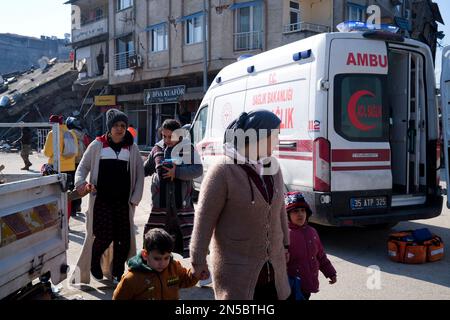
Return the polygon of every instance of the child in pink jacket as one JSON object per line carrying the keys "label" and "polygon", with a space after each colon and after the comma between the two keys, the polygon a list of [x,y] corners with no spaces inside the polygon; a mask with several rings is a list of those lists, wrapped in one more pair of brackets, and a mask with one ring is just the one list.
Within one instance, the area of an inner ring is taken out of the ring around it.
{"label": "child in pink jacket", "polygon": [[305,299],[309,300],[311,293],[317,293],[319,290],[319,270],[323,273],[325,277],[330,279],[329,283],[333,284],[337,282],[336,271],[327,257],[317,232],[313,227],[309,226],[307,222],[312,213],[311,209],[300,192],[290,192],[285,195],[285,203],[289,221],[290,238],[289,255],[289,260],[287,264],[289,278],[299,277],[300,279],[302,293]]}

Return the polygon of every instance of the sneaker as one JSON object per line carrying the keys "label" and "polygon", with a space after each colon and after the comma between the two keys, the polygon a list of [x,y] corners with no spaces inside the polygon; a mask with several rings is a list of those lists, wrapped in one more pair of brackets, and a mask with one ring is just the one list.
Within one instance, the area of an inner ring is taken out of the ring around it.
{"label": "sneaker", "polygon": [[98,281],[104,280],[103,279],[103,273],[100,277],[100,274],[96,273],[93,273],[91,269],[91,276],[93,277]]}

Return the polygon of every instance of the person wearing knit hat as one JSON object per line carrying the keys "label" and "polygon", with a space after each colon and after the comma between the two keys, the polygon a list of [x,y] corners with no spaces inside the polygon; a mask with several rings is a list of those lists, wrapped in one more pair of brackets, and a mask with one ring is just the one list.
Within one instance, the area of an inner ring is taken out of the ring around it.
{"label": "person wearing knit hat", "polygon": [[[337,281],[335,269],[327,257],[317,231],[308,224],[308,218],[312,215],[312,211],[301,192],[289,192],[285,194],[285,205],[289,222],[290,245],[289,250],[289,260],[287,264],[288,275],[292,284],[296,278],[300,278],[300,285],[301,295],[307,300],[310,298],[311,294],[319,292],[319,283],[318,274],[319,269],[329,280],[329,284],[333,284]],[[298,295],[293,286],[290,299],[294,299]]]}
{"label": "person wearing knit hat", "polygon": [[116,109],[110,109],[106,114],[107,132],[89,144],[80,162],[75,174],[75,186],[80,197],[89,194],[89,207],[86,213],[86,237],[75,269],[78,273],[78,279],[73,272],[69,281],[78,281],[82,283],[89,283],[91,276],[100,280],[104,277],[118,283],[125,270],[125,261],[136,254],[136,240],[134,222],[134,212],[142,197],[144,182],[144,170],[142,158],[138,147],[134,142],[131,133],[127,131],[128,119],[126,114]]}
{"label": "person wearing knit hat", "polygon": [[288,217],[290,222],[289,213],[290,211],[296,208],[302,208],[304,209],[306,214],[306,218],[309,218],[312,214],[312,212],[308,204],[301,193],[299,192],[287,192],[285,196],[285,202],[286,210],[288,213]]}
{"label": "person wearing knit hat", "polygon": [[111,132],[113,127],[116,123],[121,121],[125,123],[126,127],[128,127],[128,116],[124,113],[121,111],[117,109],[109,109],[106,114],[106,120],[107,128],[108,132]]}

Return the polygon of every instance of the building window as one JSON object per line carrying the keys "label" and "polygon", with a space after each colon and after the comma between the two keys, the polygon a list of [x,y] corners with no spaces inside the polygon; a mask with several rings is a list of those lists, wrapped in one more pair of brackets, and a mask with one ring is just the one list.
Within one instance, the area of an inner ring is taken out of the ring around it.
{"label": "building window", "polygon": [[241,50],[247,50],[262,49],[263,20],[262,9],[261,2],[256,5],[248,6],[235,9],[235,25],[234,44],[234,48],[236,51]]}
{"label": "building window", "polygon": [[123,10],[133,6],[133,0],[117,0],[117,11]]}
{"label": "building window", "polygon": [[201,15],[196,14],[196,15],[191,17],[187,17],[185,20],[185,43],[187,44],[191,44],[198,43],[202,42],[203,36],[203,15]]}
{"label": "building window", "polygon": [[167,25],[168,24],[164,23],[158,25],[151,28],[151,51],[154,52],[164,51],[168,49],[168,30]]}
{"label": "building window", "polygon": [[359,21],[364,22],[365,16],[365,8],[364,6],[352,3],[347,3],[348,11],[348,20],[351,21]]}
{"label": "building window", "polygon": [[294,31],[299,30],[301,18],[301,14],[300,7],[299,3],[296,1],[290,1],[289,4],[289,20],[290,30],[288,31]]}
{"label": "building window", "polygon": [[96,21],[100,20],[104,18],[104,12],[103,8],[100,7],[95,9],[95,19]]}
{"label": "building window", "polygon": [[[334,127],[337,133],[348,141],[365,142],[373,141],[380,142],[389,140],[389,110],[386,103],[386,81],[387,75],[363,74],[340,74],[335,77],[334,84]],[[350,107],[351,101],[356,94],[369,91],[371,95],[362,95],[358,101],[357,105],[353,104],[353,108]]]}
{"label": "building window", "polygon": [[129,68],[129,58],[134,55],[134,45],[131,33],[130,35],[116,39],[115,58],[115,62],[116,70],[119,70]]}

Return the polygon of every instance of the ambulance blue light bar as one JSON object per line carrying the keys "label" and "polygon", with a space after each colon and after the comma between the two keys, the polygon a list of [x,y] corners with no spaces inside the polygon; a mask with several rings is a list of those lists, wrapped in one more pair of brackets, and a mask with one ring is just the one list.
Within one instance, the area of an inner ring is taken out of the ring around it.
{"label": "ambulance blue light bar", "polygon": [[397,33],[399,29],[398,27],[392,25],[382,24],[378,25],[372,24],[368,24],[363,22],[357,21],[345,21],[336,26],[336,27],[340,32],[367,31],[381,31],[393,33]]}
{"label": "ambulance blue light bar", "polygon": [[294,53],[293,55],[293,59],[294,61],[298,61],[303,59],[307,59],[311,57],[312,54],[312,50],[310,49],[305,51]]}

